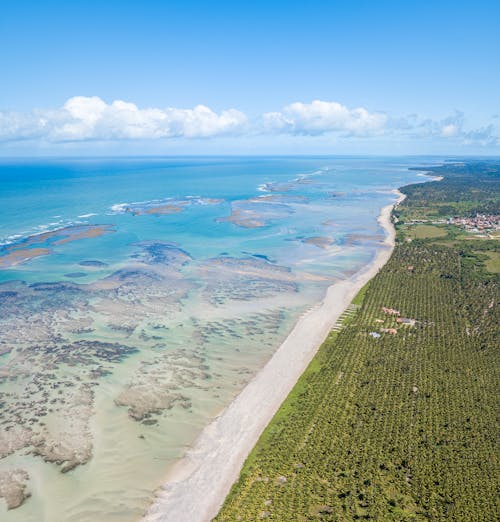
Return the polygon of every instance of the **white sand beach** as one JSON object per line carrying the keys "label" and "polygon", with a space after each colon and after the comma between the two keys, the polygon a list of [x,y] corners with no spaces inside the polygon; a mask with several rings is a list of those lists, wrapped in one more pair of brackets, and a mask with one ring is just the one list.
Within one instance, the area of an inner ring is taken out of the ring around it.
{"label": "white sand beach", "polygon": [[[389,259],[395,243],[395,231],[390,219],[393,204],[382,208],[379,221],[386,234],[384,245],[370,264],[349,279],[340,281],[329,287],[324,300],[301,317],[287,338],[267,363],[234,400],[201,434],[190,451],[173,467],[162,487],[157,491],[155,500],[144,516],[144,522],[206,522],[216,516],[233,483],[237,480],[243,463],[264,430],[318,350],[339,317],[357,293],[380,269]],[[395,190],[398,197],[397,205],[404,199],[404,194]]]}

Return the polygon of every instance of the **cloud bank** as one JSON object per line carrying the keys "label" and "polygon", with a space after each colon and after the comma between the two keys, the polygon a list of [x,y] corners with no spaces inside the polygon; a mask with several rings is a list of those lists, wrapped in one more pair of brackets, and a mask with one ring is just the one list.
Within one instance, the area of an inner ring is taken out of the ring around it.
{"label": "cloud bank", "polygon": [[475,129],[468,129],[466,126],[466,119],[464,113],[456,110],[453,114],[442,119],[437,120],[429,119],[420,119],[417,115],[413,115],[403,118],[390,120],[388,123],[389,130],[412,139],[435,139],[454,140],[466,145],[493,146],[500,146],[500,134],[493,124],[486,125]]}
{"label": "cloud bank", "polygon": [[0,143],[25,140],[56,144],[64,142],[142,140],[209,138],[224,136],[280,135],[285,136],[334,136],[346,139],[392,139],[451,141],[465,145],[500,146],[500,137],[496,123],[473,129],[467,128],[465,115],[459,111],[443,119],[422,119],[416,115],[394,118],[383,112],[371,111],[363,107],[349,108],[339,102],[316,100],[309,103],[298,102],[290,104],[277,111],[265,113],[251,119],[241,111],[231,108],[217,112],[204,105],[198,105],[193,108],[139,108],[136,104],[120,100],[108,103],[96,96],[76,96],[67,100],[62,107],[55,109],[35,109],[29,112],[16,112],[0,111]]}
{"label": "cloud bank", "polygon": [[223,110],[219,114],[204,105],[199,105],[191,109],[168,108],[164,109],[152,108],[140,109],[135,104],[119,100],[108,104],[97,96],[89,97],[77,96],[71,98],[58,110],[35,110],[30,113],[0,112],[0,140],[30,139],[41,138],[52,142],[65,141],[98,140],[151,139],[180,137],[191,138],[205,138],[241,132],[247,123],[247,118],[243,113],[235,109]]}

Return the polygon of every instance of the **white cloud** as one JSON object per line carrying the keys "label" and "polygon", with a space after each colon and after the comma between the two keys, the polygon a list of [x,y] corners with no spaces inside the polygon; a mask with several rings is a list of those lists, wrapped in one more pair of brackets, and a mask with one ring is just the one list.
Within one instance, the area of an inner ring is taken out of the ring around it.
{"label": "white cloud", "polygon": [[494,127],[491,123],[490,125],[469,131],[463,131],[462,136],[464,144],[468,145],[477,144],[483,146],[500,146],[500,138],[496,132]]}
{"label": "white cloud", "polygon": [[281,112],[270,112],[263,115],[264,127],[272,131],[315,135],[331,132],[340,132],[350,135],[362,135],[379,134],[383,132],[387,119],[385,114],[378,112],[370,112],[364,108],[349,109],[338,102],[316,100],[310,103],[296,102],[284,107]]}
{"label": "white cloud", "polygon": [[108,103],[98,97],[75,96],[67,100],[61,108],[49,110],[34,109],[30,112],[0,112],[0,142],[27,140],[48,143],[121,140],[162,140],[172,138],[206,138],[224,136],[261,136],[266,140],[266,135],[273,134],[275,139],[292,140],[291,136],[308,136],[315,141],[340,139],[346,141],[362,137],[373,140],[417,140],[452,143],[456,145],[500,146],[499,130],[496,122],[475,129],[466,126],[465,116],[460,110],[442,119],[423,119],[415,114],[400,118],[390,117],[380,112],[371,112],[362,107],[351,109],[337,102],[316,100],[310,103],[297,102],[286,106],[279,111],[266,113],[250,122],[244,113],[234,108],[217,112],[201,104],[190,109],[174,108],[139,108],[136,104],[120,100]]}
{"label": "white cloud", "polygon": [[390,120],[388,127],[392,133],[402,135],[414,139],[424,139],[428,138],[436,140],[454,141],[466,145],[493,146],[500,146],[500,139],[498,135],[498,131],[493,124],[474,129],[467,128],[465,116],[463,112],[457,110],[452,114],[442,119],[431,119],[429,118],[421,120],[417,115],[413,114],[404,118]]}
{"label": "white cloud", "polygon": [[224,110],[218,113],[203,105],[199,105],[191,109],[168,108],[164,109],[153,108],[141,109],[134,104],[118,100],[108,104],[98,97],[77,96],[69,99],[60,109],[51,111],[36,110],[30,113],[0,112],[0,140],[41,138],[51,141],[67,141],[125,139],[152,139],[177,137],[198,138],[238,133],[244,129],[247,123],[247,117],[241,112],[234,109]]}
{"label": "white cloud", "polygon": [[446,138],[451,137],[457,136],[458,132],[459,132],[459,128],[457,125],[450,123],[451,124],[444,125],[441,130],[441,136]]}

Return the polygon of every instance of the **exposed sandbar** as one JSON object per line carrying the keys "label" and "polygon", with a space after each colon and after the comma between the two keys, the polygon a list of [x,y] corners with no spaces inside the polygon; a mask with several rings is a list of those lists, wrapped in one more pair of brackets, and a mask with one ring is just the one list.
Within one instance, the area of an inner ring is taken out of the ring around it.
{"label": "exposed sandbar", "polygon": [[0,257],[0,268],[6,268],[20,264],[33,258],[49,254],[50,250],[46,248],[25,248],[10,252]]}
{"label": "exposed sandbar", "polygon": [[186,207],[196,205],[216,205],[221,203],[225,200],[214,198],[187,197],[182,199],[177,199],[169,198],[162,200],[147,201],[143,202],[126,204],[120,204],[112,207],[115,212],[122,212],[129,213],[135,216],[146,215],[168,215],[183,212]]}
{"label": "exposed sandbar", "polygon": [[231,215],[226,217],[217,218],[216,222],[229,222],[244,228],[259,228],[268,225],[270,221],[284,218],[293,213],[292,207],[282,201],[277,202],[265,197],[251,198],[247,200],[240,200],[231,202]]}
{"label": "exposed sandbar", "polygon": [[99,237],[107,233],[114,232],[112,229],[113,225],[109,225],[91,225],[80,227],[68,227],[59,231],[58,236],[60,235],[64,236],[60,239],[58,239],[53,243],[59,245],[83,239]]}
{"label": "exposed sandbar", "polygon": [[225,218],[218,218],[218,222],[226,221],[234,224],[241,227],[246,228],[258,228],[266,226],[266,223],[255,211],[242,209],[243,210],[233,210],[230,216]]}
{"label": "exposed sandbar", "polygon": [[6,268],[20,264],[36,257],[47,255],[52,253],[52,245],[60,245],[83,239],[99,237],[107,233],[114,232],[113,225],[104,224],[102,225],[78,225],[70,226],[39,234],[32,235],[21,241],[7,246],[0,250],[0,269]]}
{"label": "exposed sandbar", "polygon": [[301,241],[306,244],[310,244],[315,246],[319,248],[326,249],[334,244],[334,242],[332,238],[327,236],[315,236],[313,237],[305,238]]}

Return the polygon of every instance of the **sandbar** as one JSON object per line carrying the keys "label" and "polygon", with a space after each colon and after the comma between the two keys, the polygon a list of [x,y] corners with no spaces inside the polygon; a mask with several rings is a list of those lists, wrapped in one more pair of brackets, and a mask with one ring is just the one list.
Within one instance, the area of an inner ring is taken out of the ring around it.
{"label": "sandbar", "polygon": [[23,249],[19,249],[8,253],[0,257],[0,268],[9,268],[7,267],[15,266],[33,258],[49,254],[50,250],[46,248],[27,248]]}

